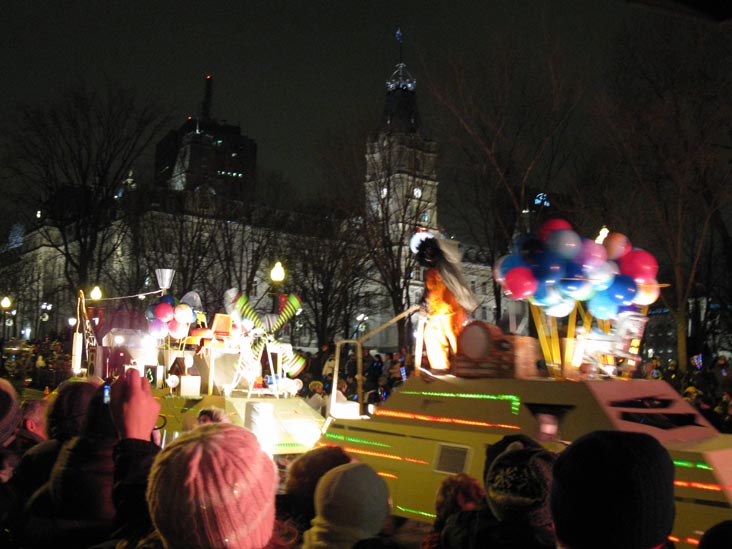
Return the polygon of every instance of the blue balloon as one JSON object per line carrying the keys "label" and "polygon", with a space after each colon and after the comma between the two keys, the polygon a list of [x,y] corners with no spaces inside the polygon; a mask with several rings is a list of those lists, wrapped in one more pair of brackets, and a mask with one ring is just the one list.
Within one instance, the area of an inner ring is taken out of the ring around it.
{"label": "blue balloon", "polygon": [[512,269],[516,267],[527,267],[526,263],[524,262],[522,258],[517,255],[512,254],[504,257],[501,261],[498,269],[501,279],[504,279],[507,273]]}
{"label": "blue balloon", "polygon": [[591,288],[591,283],[585,274],[582,266],[574,262],[567,262],[565,268],[565,276],[557,283],[557,287],[563,295],[575,299],[584,299],[588,295]]}
{"label": "blue balloon", "polygon": [[546,251],[536,255],[532,259],[531,268],[535,278],[541,283],[548,284],[556,284],[559,280],[565,276],[566,268],[564,259],[556,253]]}
{"label": "blue balloon", "polygon": [[589,300],[588,307],[589,312],[595,317],[602,320],[608,320],[613,319],[617,316],[618,310],[618,306],[608,294],[606,291],[598,292],[598,293]]}
{"label": "blue balloon", "polygon": [[609,288],[605,291],[616,304],[620,306],[630,306],[637,292],[637,285],[631,276],[621,274],[616,276]]}
{"label": "blue balloon", "polygon": [[563,301],[562,297],[559,291],[553,286],[540,282],[538,285],[536,290],[530,300],[534,304],[544,307],[548,307],[556,305]]}
{"label": "blue balloon", "polygon": [[163,296],[158,300],[162,303],[167,303],[174,307],[176,306],[176,301],[173,295],[167,294]]}

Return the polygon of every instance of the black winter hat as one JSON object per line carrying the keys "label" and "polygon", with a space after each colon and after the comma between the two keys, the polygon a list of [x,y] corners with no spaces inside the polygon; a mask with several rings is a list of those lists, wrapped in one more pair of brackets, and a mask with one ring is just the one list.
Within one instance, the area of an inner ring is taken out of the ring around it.
{"label": "black winter hat", "polygon": [[552,467],[556,456],[541,448],[525,447],[519,442],[513,442],[503,453],[496,457],[489,469],[485,479],[486,500],[494,516],[500,521],[508,520],[514,522],[521,520],[536,527],[548,526],[551,522],[548,502],[551,484]]}
{"label": "black winter hat", "polygon": [[[551,496],[551,508],[557,539],[573,549],[648,549],[661,545],[672,531],[675,515],[674,492],[674,465],[668,452],[655,438],[647,434],[615,431],[596,431],[579,438],[560,454],[554,466]],[[611,526],[607,520],[608,513],[622,515]]]}

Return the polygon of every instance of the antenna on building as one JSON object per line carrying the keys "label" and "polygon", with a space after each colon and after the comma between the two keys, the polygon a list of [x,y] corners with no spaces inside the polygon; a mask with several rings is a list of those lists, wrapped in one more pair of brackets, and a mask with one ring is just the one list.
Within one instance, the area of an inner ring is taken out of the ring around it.
{"label": "antenna on building", "polygon": [[402,64],[403,62],[403,37],[400,26],[397,23],[397,26],[395,36],[396,39],[399,44],[399,63]]}
{"label": "antenna on building", "polygon": [[204,98],[201,105],[201,118],[204,120],[209,120],[210,116],[212,100],[212,77],[210,74],[206,76],[205,83],[205,91]]}

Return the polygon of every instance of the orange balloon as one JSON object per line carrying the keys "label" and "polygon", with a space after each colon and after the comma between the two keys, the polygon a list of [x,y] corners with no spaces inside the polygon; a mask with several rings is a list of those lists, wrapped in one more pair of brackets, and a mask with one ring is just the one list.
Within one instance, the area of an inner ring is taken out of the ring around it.
{"label": "orange balloon", "polygon": [[607,252],[607,258],[610,260],[615,260],[622,257],[631,251],[632,245],[628,238],[624,235],[620,233],[612,232],[606,238],[603,243]]}
{"label": "orange balloon", "polygon": [[632,302],[637,305],[645,306],[653,304],[658,298],[660,294],[660,287],[656,279],[648,282],[643,282],[637,283],[637,292]]}

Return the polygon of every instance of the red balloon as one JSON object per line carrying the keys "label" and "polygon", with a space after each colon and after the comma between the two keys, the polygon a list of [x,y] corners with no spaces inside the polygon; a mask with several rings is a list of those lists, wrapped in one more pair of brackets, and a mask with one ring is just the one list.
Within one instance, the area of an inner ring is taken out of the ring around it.
{"label": "red balloon", "polygon": [[174,310],[173,306],[166,302],[162,302],[155,306],[154,313],[155,317],[163,322],[168,322],[174,318]]}
{"label": "red balloon", "polygon": [[540,226],[538,234],[541,241],[546,241],[549,235],[556,230],[563,229],[567,229],[571,230],[573,229],[570,223],[562,219],[554,218],[546,221]]}
{"label": "red balloon", "polygon": [[620,272],[631,277],[638,282],[649,282],[656,279],[658,272],[658,263],[654,256],[645,250],[636,249],[629,252],[619,261]]}
{"label": "red balloon", "polygon": [[506,274],[504,283],[504,287],[511,295],[515,299],[525,299],[532,296],[537,291],[538,283],[530,268],[526,267],[515,267]]}
{"label": "red balloon", "polygon": [[177,339],[182,339],[188,336],[189,326],[187,323],[182,323],[174,319],[168,323],[168,329],[170,334],[172,338]]}

